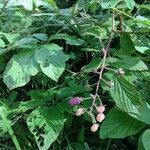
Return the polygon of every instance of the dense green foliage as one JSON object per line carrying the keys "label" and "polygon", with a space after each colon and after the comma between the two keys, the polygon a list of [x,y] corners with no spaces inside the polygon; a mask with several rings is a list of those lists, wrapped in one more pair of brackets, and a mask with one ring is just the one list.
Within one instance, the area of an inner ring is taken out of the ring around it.
{"label": "dense green foliage", "polygon": [[[0,0],[0,103],[0,149],[35,150],[46,150],[50,149],[55,150],[121,150],[150,150],[150,70],[149,72],[150,62],[150,4],[148,1],[126,0],[43,0]],[[103,104],[106,109],[104,113],[106,117],[103,122],[98,123],[97,111],[97,107]],[[79,97],[84,100],[78,105],[74,106],[70,106],[68,102],[72,97]],[[96,123],[100,124],[98,130],[93,134],[89,128]],[[76,116],[79,108],[84,108],[83,116]]]}

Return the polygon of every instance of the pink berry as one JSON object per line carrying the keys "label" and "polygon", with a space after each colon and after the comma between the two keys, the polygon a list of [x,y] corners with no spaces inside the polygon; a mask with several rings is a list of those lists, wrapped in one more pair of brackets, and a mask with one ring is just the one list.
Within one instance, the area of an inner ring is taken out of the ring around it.
{"label": "pink berry", "polygon": [[102,122],[105,118],[105,115],[103,113],[99,113],[96,118],[96,119],[98,122]]}
{"label": "pink berry", "polygon": [[105,106],[103,105],[101,105],[97,107],[97,111],[100,113],[103,113],[105,110]]}
{"label": "pink berry", "polygon": [[99,124],[95,124],[97,123],[93,124],[91,127],[91,131],[93,132],[96,132],[98,130],[99,126]]}
{"label": "pink berry", "polygon": [[77,116],[81,116],[84,112],[84,108],[79,108],[78,110],[77,108],[76,115]]}

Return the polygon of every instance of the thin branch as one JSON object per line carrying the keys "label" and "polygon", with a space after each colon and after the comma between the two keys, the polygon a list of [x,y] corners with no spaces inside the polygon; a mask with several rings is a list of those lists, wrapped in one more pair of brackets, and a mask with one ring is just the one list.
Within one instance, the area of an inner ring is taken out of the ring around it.
{"label": "thin branch", "polygon": [[111,42],[114,35],[114,32],[113,31],[115,27],[114,24],[114,16],[115,18],[114,13],[113,11],[112,20],[112,30],[110,36],[108,40],[108,43],[105,49],[105,47],[102,48],[103,52],[104,56],[103,54],[102,64],[101,68],[99,72],[99,76],[98,81],[96,87],[95,93],[93,97],[93,100],[90,110],[91,113],[95,104],[96,99],[98,94],[99,86],[100,88],[100,83],[102,79],[103,72],[105,68],[106,60],[106,58],[108,54]]}
{"label": "thin branch", "polygon": [[134,20],[135,20],[137,19],[133,17],[124,12],[123,12],[116,8],[111,8],[114,10],[120,13],[121,14],[122,14]]}
{"label": "thin branch", "polygon": [[114,33],[112,32],[109,38],[109,41],[106,48],[103,48],[104,56],[103,55],[102,65],[101,69],[99,73],[99,77],[96,88],[95,94],[93,98],[93,101],[90,111],[92,111],[95,103],[98,91],[100,85],[100,81],[101,81],[103,73],[105,66],[107,54],[109,50],[110,44],[112,40]]}
{"label": "thin branch", "polygon": [[150,30],[146,31],[136,31],[130,32],[124,31],[114,30],[113,32],[122,34],[122,33],[135,34],[150,34]]}

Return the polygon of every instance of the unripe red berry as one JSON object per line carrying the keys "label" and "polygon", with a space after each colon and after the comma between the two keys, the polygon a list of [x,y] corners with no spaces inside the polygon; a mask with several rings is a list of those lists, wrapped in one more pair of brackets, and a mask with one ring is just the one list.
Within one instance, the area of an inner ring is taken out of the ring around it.
{"label": "unripe red berry", "polygon": [[99,126],[99,124],[95,124],[97,123],[93,124],[91,127],[91,131],[93,132],[96,132],[98,130]]}
{"label": "unripe red berry", "polygon": [[97,107],[97,111],[100,113],[103,113],[105,110],[105,106],[103,105],[101,105]]}
{"label": "unripe red berry", "polygon": [[103,113],[99,113],[96,118],[96,119],[98,122],[102,122],[105,118],[105,115]]}
{"label": "unripe red berry", "polygon": [[76,115],[77,116],[81,116],[84,112],[84,108],[79,108],[78,110],[77,108]]}

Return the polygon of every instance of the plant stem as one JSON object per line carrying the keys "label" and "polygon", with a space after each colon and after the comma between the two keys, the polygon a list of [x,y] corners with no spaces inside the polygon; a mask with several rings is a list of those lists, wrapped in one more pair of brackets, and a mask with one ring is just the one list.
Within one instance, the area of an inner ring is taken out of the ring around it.
{"label": "plant stem", "polygon": [[130,18],[134,20],[135,20],[137,19],[127,14],[126,13],[121,11],[116,8],[111,8],[114,10]]}
{"label": "plant stem", "polygon": [[95,95],[94,95],[92,104],[90,110],[91,113],[95,104],[96,98],[97,97],[100,84],[100,82],[102,78],[103,72],[105,67],[106,59],[110,46],[110,44],[114,35],[114,31],[113,33],[114,27],[114,14],[113,12],[112,19],[112,31],[109,38],[108,43],[105,49],[104,47],[102,48],[104,55],[103,56],[101,69],[100,69],[98,81],[96,86]]}
{"label": "plant stem", "polygon": [[124,31],[114,30],[115,33],[120,33],[120,34],[124,33],[133,34],[149,34],[150,32],[150,30],[146,31],[132,31],[134,32],[130,31],[132,32]]}
{"label": "plant stem", "polygon": [[14,133],[8,120],[7,119],[2,106],[1,108],[0,106],[0,115],[3,121],[6,126],[9,133],[15,145],[17,150],[21,150],[21,148],[17,139]]}
{"label": "plant stem", "polygon": [[106,149],[106,150],[110,150],[109,149],[111,143],[111,139],[109,139]]}

